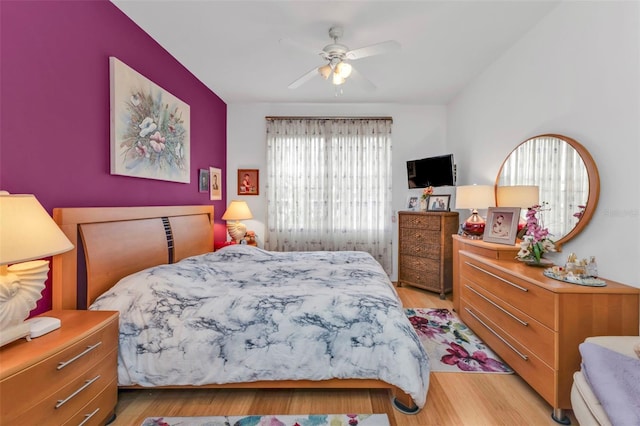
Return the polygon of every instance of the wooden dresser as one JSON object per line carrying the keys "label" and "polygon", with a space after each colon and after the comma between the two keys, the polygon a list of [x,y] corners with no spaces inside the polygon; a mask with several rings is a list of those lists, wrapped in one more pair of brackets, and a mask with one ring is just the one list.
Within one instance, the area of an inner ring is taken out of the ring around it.
{"label": "wooden dresser", "polygon": [[564,417],[563,409],[571,409],[570,392],[574,372],[580,369],[580,356],[578,347],[588,336],[611,335],[638,335],[639,323],[640,289],[609,280],[606,287],[589,287],[566,283],[544,277],[542,268],[528,266],[515,260],[516,246],[501,246],[454,236],[455,266],[454,307],[461,319],[553,407],[556,420]]}
{"label": "wooden dresser", "polygon": [[459,226],[459,216],[457,212],[415,212],[403,211],[398,213],[399,217],[399,228],[398,285],[410,285],[439,293],[441,299],[445,299],[445,293],[452,291],[453,278],[452,235],[457,233]]}
{"label": "wooden dresser", "polygon": [[117,366],[118,312],[78,311],[49,311],[45,315],[61,319],[61,328],[43,336],[28,341],[22,339],[0,347],[0,425],[48,424],[91,425],[103,425],[113,417],[117,400]]}

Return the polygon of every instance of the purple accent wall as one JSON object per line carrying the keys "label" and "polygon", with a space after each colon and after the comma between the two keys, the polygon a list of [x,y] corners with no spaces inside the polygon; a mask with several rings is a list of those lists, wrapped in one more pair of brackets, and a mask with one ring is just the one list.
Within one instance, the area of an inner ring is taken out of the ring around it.
{"label": "purple accent wall", "polygon": [[[215,233],[216,239],[225,240],[226,232],[223,222],[219,220],[226,206],[226,193],[221,201],[210,202],[208,193],[198,193],[198,169],[213,166],[226,170],[226,104],[205,86],[108,0],[78,1],[13,1],[1,0],[0,9],[0,188],[13,193],[33,193],[50,213],[56,207],[167,205],[186,204],[214,204],[217,221]],[[110,153],[109,56],[114,56],[191,106],[191,184],[110,175]],[[51,309],[50,280],[42,298],[33,314]]]}

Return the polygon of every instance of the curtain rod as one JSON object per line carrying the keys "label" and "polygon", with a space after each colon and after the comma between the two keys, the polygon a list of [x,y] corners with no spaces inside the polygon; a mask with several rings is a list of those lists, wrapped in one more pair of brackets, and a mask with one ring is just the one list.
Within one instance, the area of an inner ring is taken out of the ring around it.
{"label": "curtain rod", "polygon": [[328,120],[390,120],[392,123],[393,121],[392,117],[377,117],[373,116],[369,117],[345,117],[333,116],[335,117],[327,116],[267,116],[264,118],[268,121],[279,120],[300,120],[305,119]]}

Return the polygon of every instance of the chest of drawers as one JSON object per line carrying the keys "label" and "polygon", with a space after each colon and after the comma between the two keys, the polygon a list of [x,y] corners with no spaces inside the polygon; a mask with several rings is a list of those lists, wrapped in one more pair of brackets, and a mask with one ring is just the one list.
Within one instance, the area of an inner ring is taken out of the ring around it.
{"label": "chest of drawers", "polygon": [[[531,267],[511,259],[507,260],[498,258],[493,251],[484,252],[459,249],[469,247],[469,243],[460,241],[458,237],[454,237],[456,253],[456,282],[454,293],[460,318],[502,358],[554,408],[554,416],[560,420],[563,416],[562,410],[571,408],[570,395],[573,373],[580,369],[580,356],[578,347],[587,337],[602,335],[638,335],[640,289],[609,281],[605,287],[588,287],[565,283],[545,277],[541,268]],[[477,242],[473,246],[482,248],[482,242]]]}
{"label": "chest of drawers", "polygon": [[405,284],[436,292],[444,299],[446,293],[452,290],[452,235],[457,232],[459,225],[459,216],[457,212],[399,212],[399,228],[398,285]]}
{"label": "chest of drawers", "polygon": [[118,312],[72,311],[50,311],[45,315],[60,318],[61,328],[31,341],[19,340],[0,348],[0,425],[44,424],[73,425],[103,425],[113,416],[117,399],[117,366]]}

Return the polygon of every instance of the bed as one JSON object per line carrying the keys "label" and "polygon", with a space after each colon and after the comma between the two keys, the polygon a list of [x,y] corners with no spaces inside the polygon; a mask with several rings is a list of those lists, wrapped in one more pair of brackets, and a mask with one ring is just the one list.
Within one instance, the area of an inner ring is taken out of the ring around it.
{"label": "bed", "polygon": [[384,388],[391,390],[393,406],[407,414],[418,412],[425,404],[429,383],[429,361],[386,274],[372,257],[362,252],[275,253],[252,247],[236,245],[213,252],[213,208],[209,206],[160,206],[156,207],[70,208],[54,209],[54,219],[76,247],[73,251],[53,257],[53,303],[55,309],[99,309],[120,311],[120,335],[118,377],[119,387],[306,388]]}

